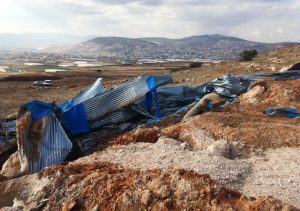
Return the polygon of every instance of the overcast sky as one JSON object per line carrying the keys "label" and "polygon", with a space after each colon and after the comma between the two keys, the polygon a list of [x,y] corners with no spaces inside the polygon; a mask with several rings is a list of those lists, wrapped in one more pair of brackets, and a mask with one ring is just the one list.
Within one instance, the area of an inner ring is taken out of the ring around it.
{"label": "overcast sky", "polygon": [[61,33],[79,35],[119,36],[134,37],[162,37],[177,38],[195,35],[208,34],[221,34],[235,36],[251,40],[267,42],[288,41],[300,41],[300,0],[160,0],[142,0],[138,1],[122,0],[0,0],[1,4],[0,11],[0,33],[7,32],[21,33],[26,32]]}

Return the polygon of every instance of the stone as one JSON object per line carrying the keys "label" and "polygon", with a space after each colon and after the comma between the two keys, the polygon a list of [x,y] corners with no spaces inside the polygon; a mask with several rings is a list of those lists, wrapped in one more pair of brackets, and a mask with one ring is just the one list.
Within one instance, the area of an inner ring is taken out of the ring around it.
{"label": "stone", "polygon": [[168,197],[171,193],[169,186],[165,185],[162,186],[154,192],[161,198],[164,199]]}
{"label": "stone", "polygon": [[14,152],[3,165],[2,168],[2,170],[0,175],[4,176],[10,179],[13,178],[15,178],[22,175],[21,170],[21,165],[20,160],[18,154],[18,152]]}
{"label": "stone", "polygon": [[156,143],[158,145],[163,145],[176,146],[180,146],[181,142],[178,141],[174,139],[162,136],[163,137],[160,137]]}
{"label": "stone", "polygon": [[202,129],[198,128],[194,125],[191,125],[179,135],[179,139],[183,142],[187,142],[193,149],[201,150],[205,149],[213,143],[215,142],[215,141],[211,134],[208,132]]}
{"label": "stone", "polygon": [[195,188],[190,181],[184,180],[186,179],[181,179],[177,184],[176,190],[175,190],[174,194],[176,197],[177,198],[181,200],[186,200],[190,201],[194,200],[199,197],[199,195],[195,189]]}
{"label": "stone", "polygon": [[126,206],[132,206],[133,204],[132,197],[130,193],[126,192],[123,194],[122,201],[122,203]]}
{"label": "stone", "polygon": [[190,149],[190,147],[188,143],[187,142],[183,142],[185,143],[180,144],[181,149],[184,150]]}
{"label": "stone", "polygon": [[151,191],[147,189],[147,190],[144,191],[141,198],[141,203],[146,206],[151,202],[152,198],[152,196]]}
{"label": "stone", "polygon": [[265,91],[265,87],[264,87],[260,85],[257,85],[255,86],[246,93],[242,95],[241,94],[241,98],[245,99],[246,100],[251,104],[255,104],[259,102],[262,98],[262,95]]}
{"label": "stone", "polygon": [[208,151],[210,155],[217,156],[223,156],[221,157],[229,158],[230,156],[230,146],[227,142],[226,140],[219,140],[217,141],[216,141],[207,148]]}
{"label": "stone", "polygon": [[99,210],[99,205],[95,205],[97,206],[93,207],[92,211],[99,211],[100,209]]}

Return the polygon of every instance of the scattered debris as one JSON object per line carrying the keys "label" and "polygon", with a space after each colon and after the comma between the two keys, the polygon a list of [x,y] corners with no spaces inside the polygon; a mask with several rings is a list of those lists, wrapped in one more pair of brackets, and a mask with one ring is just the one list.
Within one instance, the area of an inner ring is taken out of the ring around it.
{"label": "scattered debris", "polygon": [[[4,197],[0,202],[0,206],[12,206],[12,200],[15,207],[56,210],[86,209],[90,210],[115,209],[147,209],[151,210],[203,208],[248,210],[253,209],[296,209],[273,198],[248,199],[240,193],[226,188],[233,188],[248,194],[257,196],[263,190],[256,191],[256,183],[250,182],[252,178],[265,181],[269,174],[261,168],[265,162],[262,151],[268,151],[268,157],[274,161],[272,148],[284,146],[300,146],[297,118],[287,120],[270,118],[262,113],[264,107],[266,114],[282,112],[286,115],[297,114],[299,94],[295,88],[300,84],[293,79],[300,79],[300,70],[290,70],[280,73],[270,73],[245,76],[225,76],[195,87],[185,86],[161,86],[171,82],[170,76],[142,76],[109,90],[103,87],[101,78],[73,98],[60,104],[49,103],[33,100],[23,105],[18,114],[16,126],[18,150],[4,164],[1,172],[4,190],[0,195]],[[296,206],[300,206],[296,194],[299,188],[291,188],[291,193],[284,192],[283,196],[277,195],[278,188],[274,188],[266,183],[264,187],[271,189],[268,193]],[[68,163],[62,163],[79,151],[81,153],[95,151],[93,154]],[[291,84],[285,91],[277,91],[284,97],[277,99],[275,84]],[[253,174],[253,169],[261,169],[262,175]],[[286,182],[287,177],[277,172],[277,176]],[[277,161],[277,167],[284,167],[284,162]],[[283,108],[274,107],[281,103],[286,104]],[[25,174],[33,174],[19,178],[8,180]],[[278,124],[268,125],[274,119]],[[298,161],[293,160],[293,164],[296,168]],[[298,171],[289,174],[296,177]],[[202,174],[208,173],[213,180]],[[40,182],[34,184],[35,179]],[[9,143],[6,139],[4,144]]]}
{"label": "scattered debris", "polygon": [[266,114],[270,116],[280,116],[291,117],[291,118],[295,117],[299,117],[300,115],[300,114],[295,107],[284,107],[280,108],[267,108],[263,111],[265,115]]}
{"label": "scattered debris", "polygon": [[288,70],[300,70],[300,63],[295,63],[297,64],[292,65]]}
{"label": "scattered debris", "polygon": [[[144,76],[127,82],[111,90],[106,90],[102,85],[102,80],[98,79],[94,84],[87,88],[74,98],[57,106],[53,103],[46,103],[34,100],[27,103],[20,108],[17,127],[19,135],[17,136],[18,150],[21,161],[21,172],[34,173],[39,171],[45,167],[64,161],[70,152],[73,145],[70,140],[77,135],[91,132],[93,130],[101,129],[101,127],[113,125],[115,129],[110,135],[136,127],[138,123],[135,119],[145,120],[145,117],[152,117],[152,121],[160,120],[162,116],[172,116],[178,109],[184,111],[182,115],[184,120],[190,116],[206,110],[215,109],[222,106],[226,101],[234,101],[238,95],[245,93],[250,85],[257,80],[268,79],[277,79],[296,78],[300,76],[300,71],[288,71],[288,72],[268,74],[261,74],[250,76],[239,76],[235,77],[228,75],[196,87],[178,86],[180,87],[169,87],[158,89],[156,87],[169,83],[172,79],[168,76]],[[182,133],[181,139],[197,149],[202,149],[207,147],[211,144],[213,139],[206,143],[201,140],[201,144],[194,136]],[[202,98],[197,104],[192,107],[182,109],[183,104],[193,103],[198,97]],[[86,148],[82,141],[86,140],[90,143],[92,139],[81,139],[80,145],[82,149]],[[253,89],[265,90],[257,85]],[[136,118],[139,116],[144,116],[144,118]]]}

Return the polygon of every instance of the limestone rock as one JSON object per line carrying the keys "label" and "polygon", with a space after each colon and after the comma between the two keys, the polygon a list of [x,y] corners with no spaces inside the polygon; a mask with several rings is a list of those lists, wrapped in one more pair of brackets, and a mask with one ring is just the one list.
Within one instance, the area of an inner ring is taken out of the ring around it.
{"label": "limestone rock", "polygon": [[178,141],[174,139],[166,137],[162,136],[164,137],[160,137],[156,143],[156,144],[161,145],[177,146],[180,146],[181,142]]}
{"label": "limestone rock", "polygon": [[3,164],[2,168],[1,175],[6,177],[10,179],[13,178],[15,178],[23,174],[21,172],[21,167],[20,160],[18,154],[18,152],[16,152],[12,154],[7,161]]}
{"label": "limestone rock", "polygon": [[228,141],[223,140],[219,140],[217,141],[216,141],[207,148],[208,151],[211,155],[216,156],[222,156],[228,158],[230,157],[230,145],[226,142]]}
{"label": "limestone rock", "polygon": [[144,191],[141,198],[141,203],[146,206],[151,202],[152,198],[152,196],[151,191],[147,189],[147,190]]}
{"label": "limestone rock", "polygon": [[181,141],[186,142],[194,149],[200,150],[205,149],[215,141],[211,134],[210,133],[206,131],[196,127],[195,125],[191,125],[191,126],[182,132],[181,133],[179,137],[179,138]]}
{"label": "limestone rock", "polygon": [[246,93],[242,95],[241,94],[241,98],[246,100],[251,104],[255,104],[259,102],[262,98],[262,94],[265,92],[265,87],[261,86],[262,85],[259,85],[255,86]]}

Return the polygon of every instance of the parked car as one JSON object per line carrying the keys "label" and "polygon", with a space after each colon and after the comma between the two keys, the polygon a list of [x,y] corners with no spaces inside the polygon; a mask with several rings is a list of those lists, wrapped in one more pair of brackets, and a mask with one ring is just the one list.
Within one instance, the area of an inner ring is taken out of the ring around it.
{"label": "parked car", "polygon": [[45,86],[53,86],[53,84],[51,80],[45,80],[42,85]]}
{"label": "parked car", "polygon": [[35,81],[34,80],[33,85],[38,86],[45,86],[50,87],[48,86],[53,86],[53,84],[52,80],[45,80],[43,81]]}
{"label": "parked car", "polygon": [[43,85],[43,81],[35,81],[34,80],[33,85],[38,86],[42,86]]}

